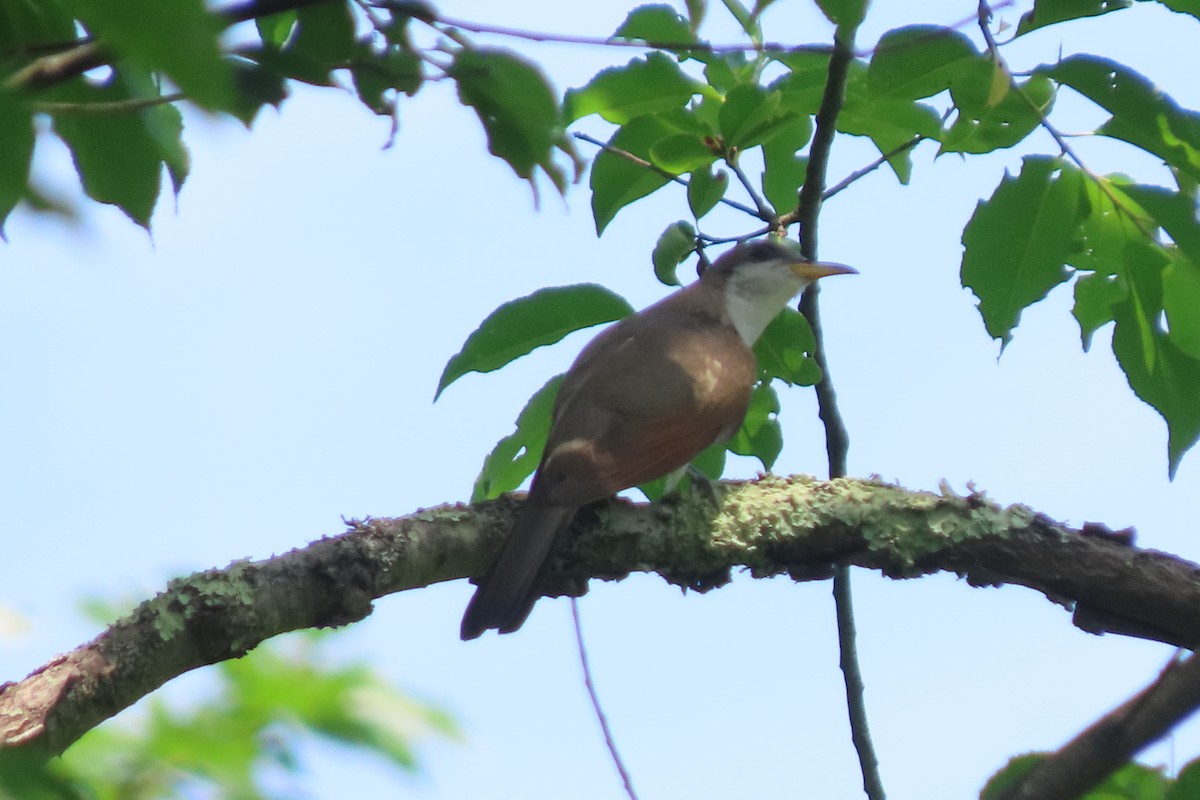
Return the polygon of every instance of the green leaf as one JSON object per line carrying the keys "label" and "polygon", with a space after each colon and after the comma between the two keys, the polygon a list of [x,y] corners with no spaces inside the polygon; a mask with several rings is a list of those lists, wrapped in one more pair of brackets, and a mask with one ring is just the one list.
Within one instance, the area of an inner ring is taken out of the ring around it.
{"label": "green leaf", "polygon": [[814,385],[821,380],[821,370],[810,356],[815,347],[815,340],[806,318],[795,309],[787,308],[770,323],[753,348],[763,382],[779,379],[790,385]]}
{"label": "green leaf", "polygon": [[696,41],[694,33],[688,22],[671,6],[660,4],[642,5],[630,12],[626,19],[614,34],[612,38],[630,41],[641,41],[653,45],[662,44],[675,45],[692,44]]}
{"label": "green leaf", "polygon": [[176,0],[166,3],[155,0],[64,0],[64,4],[77,14],[88,30],[122,56],[133,60],[146,69],[165,73],[193,101],[206,108],[223,110],[231,107],[234,99],[231,69],[221,54],[217,36],[223,24],[207,9],[203,0]]}
{"label": "green leaf", "polygon": [[739,24],[748,37],[754,42],[761,41],[762,35],[761,26],[756,16],[737,0],[721,0],[726,8]]}
{"label": "green leaf", "polygon": [[687,192],[687,196],[689,207],[694,217],[698,220],[710,212],[723,197],[729,185],[728,176],[726,172],[722,170],[715,173],[706,167],[692,171],[689,177]]}
{"label": "green leaf", "polygon": [[1122,195],[1116,181],[1109,178],[1101,178],[1097,181],[1089,177],[1085,181],[1086,210],[1080,229],[1082,236],[1082,246],[1068,257],[1068,263],[1079,269],[1089,270],[1105,275],[1114,275],[1124,270],[1126,245],[1130,239],[1143,240],[1145,236],[1127,211],[1118,211],[1109,194]]}
{"label": "green leaf", "polygon": [[1200,359],[1200,270],[1195,263],[1177,257],[1171,259],[1163,272],[1163,302],[1169,328],[1168,337],[1181,351],[1194,359]]}
{"label": "green leaf", "polygon": [[277,108],[288,95],[283,75],[252,60],[249,53],[242,53],[242,58],[232,61],[237,98],[231,112],[249,128],[264,105],[271,105]]}
{"label": "green leaf", "polygon": [[1020,36],[1043,27],[1065,21],[1086,17],[1097,16],[1132,6],[1131,0],[1035,0],[1033,9],[1022,16],[1017,26],[1016,35]]}
{"label": "green leaf", "polygon": [[1167,793],[1166,800],[1200,800],[1200,761],[1192,761],[1180,770],[1174,783]]}
{"label": "green leaf", "polygon": [[550,380],[532,396],[518,416],[514,433],[501,439],[486,458],[473,489],[471,502],[475,503],[494,498],[518,488],[535,470],[541,459],[552,421],[552,410],[564,377],[560,374]]}
{"label": "green leaf", "polygon": [[574,331],[619,319],[632,313],[633,309],[625,299],[598,284],[579,284],[568,286],[547,288],[504,304],[495,309],[467,339],[461,350],[447,362],[437,388],[435,401],[445,388],[468,372],[489,372],[501,367],[539,347],[557,342]]}
{"label": "green leaf", "polygon": [[829,20],[842,28],[851,29],[857,28],[864,18],[869,0],[817,0],[817,4]]}
{"label": "green leaf", "polygon": [[31,108],[20,97],[0,87],[0,236],[2,236],[4,223],[10,213],[26,192],[34,143],[34,133]]}
{"label": "green leaf", "polygon": [[782,93],[778,91],[769,91],[756,84],[741,84],[730,90],[726,96],[718,117],[720,130],[727,147],[744,150],[767,142],[781,131],[797,114],[793,110],[780,108]]}
{"label": "green leaf", "polygon": [[1081,216],[1082,177],[1078,171],[1056,159],[1045,157],[1025,158],[1020,176],[1014,179],[1007,173],[990,199],[979,203],[963,234],[964,253],[961,270],[962,286],[972,289],[979,299],[979,307],[989,334],[1007,344],[1024,308],[1042,299],[1049,290],[1069,277],[1064,265],[1070,252],[1077,246],[1077,229]]}
{"label": "green leaf", "polygon": [[954,29],[935,25],[912,25],[888,31],[879,41],[867,71],[867,88],[873,95],[908,100],[913,100],[931,96],[950,88],[956,83],[978,72],[981,64],[986,65],[989,61],[979,53],[968,37]]}
{"label": "green leaf", "polygon": [[762,146],[764,166],[761,183],[765,197],[777,213],[784,212],[795,207],[798,201],[798,192],[806,177],[808,158],[797,154],[807,144],[812,134],[812,122],[808,116],[796,116],[778,134]]}
{"label": "green leaf", "polygon": [[780,407],[777,394],[768,381],[756,385],[752,392],[748,409],[742,425],[726,447],[731,451],[739,455],[755,457],[759,459],[765,470],[770,470],[782,449],[782,429],[777,417]]}
{"label": "green leaf", "polygon": [[1174,12],[1187,14],[1200,19],[1200,0],[1159,0],[1160,3]]}
{"label": "green leaf", "polygon": [[1184,109],[1142,75],[1115,61],[1094,56],[1081,55],[1067,58],[1054,65],[1040,68],[1039,72],[1073,88],[1112,114],[1112,118],[1098,129],[1097,133],[1125,141],[1158,156],[1193,179],[1200,179],[1200,114]]}
{"label": "green leaf", "polygon": [[685,0],[685,4],[689,18],[689,29],[695,34],[703,22],[707,12],[707,0]]}
{"label": "green leaf", "polygon": [[1092,274],[1079,277],[1075,284],[1073,314],[1080,326],[1082,347],[1086,351],[1090,349],[1092,337],[1096,330],[1114,320],[1113,307],[1128,296],[1128,290],[1124,281],[1115,275]]}
{"label": "green leaf", "polygon": [[[107,115],[60,113],[54,116],[54,129],[69,147],[85,190],[95,200],[116,205],[137,223],[147,228],[160,190],[162,165],[168,165],[177,188],[187,173],[187,156],[178,138],[182,124],[177,110],[168,105],[158,105],[135,112]],[[146,96],[129,91],[132,83],[148,90],[151,86],[150,80],[129,71],[121,71],[100,86],[76,82],[56,88],[55,100],[80,104],[124,101]]]}
{"label": "green leaf", "polygon": [[[657,502],[667,495],[668,491],[683,491],[693,485],[693,476],[685,469],[669,474],[640,485],[636,488],[651,502]],[[719,480],[724,470],[727,450],[726,442],[718,442],[705,449],[690,462],[690,466],[699,471],[702,475],[711,480]]]}
{"label": "green leaf", "polygon": [[364,105],[379,115],[391,115],[394,110],[394,101],[385,93],[394,90],[413,96],[423,83],[422,61],[414,51],[396,47],[387,47],[381,53],[365,43],[360,43],[356,54],[351,64],[351,72],[356,90]]}
{"label": "green leaf", "polygon": [[1048,114],[1054,102],[1054,87],[1052,82],[1043,75],[1036,75],[1020,86],[1011,87],[997,103],[987,103],[986,94],[978,94],[983,87],[962,82],[951,91],[958,113],[954,123],[943,136],[939,154],[949,152],[986,153],[1016,145],[1036,129],[1041,124],[1041,117],[1030,105],[1030,101],[1040,110],[1042,116]]}
{"label": "green leaf", "polygon": [[1114,305],[1113,310],[1116,323],[1113,336],[1113,350],[1135,394],[1158,411],[1167,423],[1169,476],[1173,478],[1182,456],[1200,437],[1200,361],[1184,353],[1161,328],[1160,321],[1163,302],[1161,264],[1155,262],[1159,256],[1150,243],[1146,243],[1147,258],[1131,263],[1129,272],[1131,290],[1127,299]]}
{"label": "green leaf", "polygon": [[1200,224],[1197,220],[1194,202],[1188,195],[1160,187],[1137,184],[1127,184],[1119,187],[1118,191],[1130,198],[1153,218],[1154,223],[1164,229],[1192,263],[1200,265]]}
{"label": "green leaf", "polygon": [[540,70],[534,65],[511,52],[495,49],[462,49],[457,52],[448,74],[457,81],[460,100],[475,109],[488,137],[489,151],[507,161],[516,173],[536,188],[533,175],[538,167],[547,174],[560,193],[565,191],[567,179],[564,171],[554,160],[555,149],[571,150],[563,142],[563,121],[555,93]]}
{"label": "green leaf", "polygon": [[690,222],[680,220],[668,226],[660,236],[652,253],[652,260],[656,277],[665,285],[676,286],[680,285],[676,272],[678,265],[696,249],[696,232]]}
{"label": "green leaf", "polygon": [[260,38],[264,45],[278,49],[283,47],[291,35],[298,21],[298,15],[295,9],[284,11],[255,19]]}
{"label": "green leaf", "polygon": [[990,778],[980,794],[980,800],[999,800],[1007,795],[1034,769],[1049,757],[1046,753],[1031,753],[1014,757],[999,771]]}
{"label": "green leaf", "polygon": [[641,58],[634,59],[624,66],[604,69],[582,88],[569,90],[566,94],[563,105],[565,118],[568,123],[592,114],[598,114],[606,121],[622,125],[642,115],[681,108],[696,94],[713,90],[705,85],[687,76],[673,59],[661,52],[652,52]]}
{"label": "green leaf", "polygon": [[306,56],[319,63],[326,72],[344,65],[353,55],[356,47],[354,18],[349,3],[344,0],[305,5],[297,10],[297,26],[293,37],[287,49]]}
{"label": "green leaf", "polygon": [[658,140],[650,147],[649,160],[659,168],[673,174],[681,174],[709,166],[717,160],[718,155],[703,138],[693,133],[676,133]]}
{"label": "green leaf", "polygon": [[[631,203],[657,190],[670,181],[667,177],[610,149],[604,149],[595,158],[590,173],[589,182],[592,193],[591,205],[598,235],[600,235],[620,210]],[[621,126],[608,143],[609,147],[630,154],[647,162],[651,161],[650,150],[654,144],[677,131],[659,115],[646,115]]]}

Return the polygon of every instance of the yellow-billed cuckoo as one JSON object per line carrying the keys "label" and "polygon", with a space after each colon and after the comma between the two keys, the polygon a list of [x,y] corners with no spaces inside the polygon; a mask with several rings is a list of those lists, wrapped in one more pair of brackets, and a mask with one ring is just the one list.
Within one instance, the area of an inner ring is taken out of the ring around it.
{"label": "yellow-billed cuckoo", "polygon": [[739,245],[722,255],[695,282],[601,332],[582,351],[565,376],[555,404],[545,450],[517,522],[467,608],[460,627],[463,640],[475,638],[491,627],[508,634],[521,626],[538,598],[538,579],[559,534],[569,526],[580,507],[683,468],[704,449],[733,435],[741,426],[759,369],[751,348],[771,320],[808,284],[820,277],[855,272],[847,266],[805,261],[794,241],[765,239]]}

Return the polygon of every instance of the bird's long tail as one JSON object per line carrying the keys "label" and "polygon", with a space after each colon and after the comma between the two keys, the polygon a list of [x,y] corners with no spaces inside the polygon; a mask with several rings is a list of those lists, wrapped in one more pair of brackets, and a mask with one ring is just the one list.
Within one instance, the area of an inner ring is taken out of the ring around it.
{"label": "bird's long tail", "polygon": [[538,597],[537,582],[558,534],[569,525],[577,509],[572,506],[560,506],[526,502],[515,526],[500,551],[490,571],[480,583],[463,616],[460,632],[462,640],[474,639],[489,629],[496,628],[502,633],[514,632],[523,624]]}

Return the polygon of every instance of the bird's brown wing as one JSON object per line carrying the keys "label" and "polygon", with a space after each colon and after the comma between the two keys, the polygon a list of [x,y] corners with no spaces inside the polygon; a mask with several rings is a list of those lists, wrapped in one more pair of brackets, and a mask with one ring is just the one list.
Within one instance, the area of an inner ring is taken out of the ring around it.
{"label": "bird's brown wing", "polygon": [[732,434],[743,420],[756,370],[753,358],[732,327],[712,326],[668,332],[647,329],[631,317],[630,324],[615,326],[583,354],[561,388],[546,452],[532,492],[549,503],[581,505],[679,469],[709,445]]}

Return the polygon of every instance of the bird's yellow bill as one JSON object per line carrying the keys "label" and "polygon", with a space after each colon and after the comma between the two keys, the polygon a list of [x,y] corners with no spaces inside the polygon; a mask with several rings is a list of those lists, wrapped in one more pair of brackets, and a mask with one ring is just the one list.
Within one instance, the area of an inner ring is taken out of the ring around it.
{"label": "bird's yellow bill", "polygon": [[810,281],[827,276],[845,274],[858,274],[858,270],[846,265],[829,262],[812,262],[803,261],[793,263],[789,266],[795,275]]}

